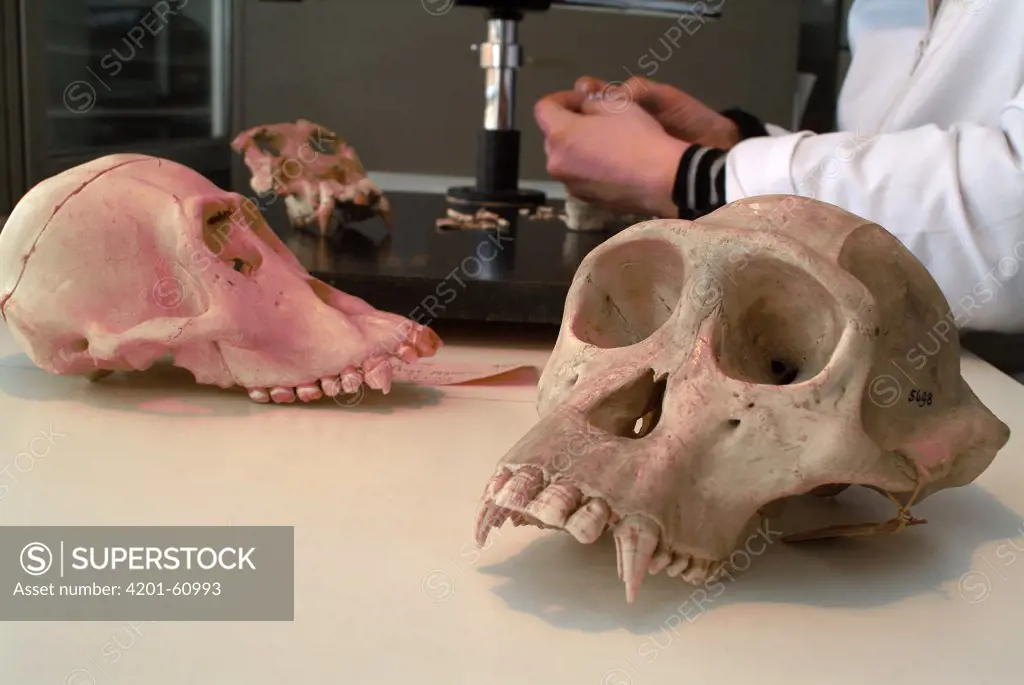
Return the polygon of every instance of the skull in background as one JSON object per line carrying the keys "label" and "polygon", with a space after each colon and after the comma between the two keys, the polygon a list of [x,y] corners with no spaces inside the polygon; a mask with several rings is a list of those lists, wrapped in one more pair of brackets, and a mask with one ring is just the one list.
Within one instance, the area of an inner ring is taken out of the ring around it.
{"label": "skull in background", "polygon": [[363,220],[379,215],[390,229],[391,222],[390,206],[382,191],[370,180],[356,152],[336,133],[305,119],[299,119],[294,123],[279,123],[254,127],[240,133],[231,143],[232,150],[241,154],[252,175],[250,186],[261,195],[272,192],[284,197],[287,213],[292,226],[298,228],[317,222],[321,236],[326,234],[336,207],[341,211],[341,224]]}
{"label": "skull in background", "polygon": [[[970,483],[985,470],[1009,438],[1009,428],[988,411],[961,376],[959,341],[947,300],[920,262],[883,228],[831,205],[794,196],[764,196],[737,201],[696,221],[656,220],[637,224],[600,245],[581,262],[567,297],[560,334],[539,383],[539,422],[505,455],[484,492],[477,522],[478,544],[505,521],[565,530],[586,544],[611,529],[616,540],[619,573],[631,602],[645,574],[664,571],[696,585],[721,575],[729,556],[760,521],[768,505],[789,497],[862,485],[888,495],[901,508],[897,518],[877,531],[913,523],[908,506],[937,491]],[[946,341],[936,353],[915,355],[933,335]],[[913,379],[898,387],[892,363],[901,363]]]}
{"label": "skull in background", "polygon": [[312,277],[265,223],[256,206],[241,195],[224,191],[193,170],[169,160],[134,154],[117,154],[96,159],[40,182],[18,202],[0,236],[0,313],[33,363],[52,373],[94,375],[117,370],[144,370],[169,353],[175,364],[191,371],[198,382],[222,387],[243,386],[254,401],[284,403],[358,392],[362,385],[389,392],[393,362],[432,356],[442,344],[432,330],[403,317],[381,311]]}

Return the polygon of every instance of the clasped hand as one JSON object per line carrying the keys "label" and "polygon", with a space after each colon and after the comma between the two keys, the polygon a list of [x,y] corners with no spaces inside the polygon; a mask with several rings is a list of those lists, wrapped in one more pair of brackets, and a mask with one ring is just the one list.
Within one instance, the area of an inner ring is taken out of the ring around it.
{"label": "clasped hand", "polygon": [[672,187],[682,154],[692,144],[729,149],[740,139],[734,123],[678,89],[641,78],[611,84],[589,76],[577,80],[574,90],[557,92],[540,99],[534,107],[535,118],[545,137],[548,173],[566,186],[570,195],[612,211],[666,217],[678,216],[678,210],[672,201]]}

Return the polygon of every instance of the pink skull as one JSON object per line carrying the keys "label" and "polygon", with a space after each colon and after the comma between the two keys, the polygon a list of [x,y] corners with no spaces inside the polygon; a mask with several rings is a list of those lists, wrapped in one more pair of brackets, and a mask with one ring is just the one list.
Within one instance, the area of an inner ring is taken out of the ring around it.
{"label": "pink skull", "polygon": [[20,199],[0,236],[0,312],[27,354],[39,367],[57,374],[98,374],[118,370],[143,370],[168,353],[176,365],[189,369],[199,383],[245,387],[256,402],[311,401],[323,396],[357,392],[362,385],[389,392],[392,364],[433,355],[442,343],[430,329],[400,316],[383,312],[312,277],[267,226],[255,206],[238,193],[225,192],[193,170],[173,162],[143,155],[119,154],[96,159],[41,182]]}
{"label": "pink skull", "polygon": [[358,221],[379,215],[390,229],[391,222],[391,206],[384,194],[369,178],[361,161],[353,148],[335,132],[305,119],[300,119],[293,123],[279,123],[253,127],[238,134],[231,144],[233,150],[241,154],[252,175],[250,186],[261,195],[271,192],[284,197],[289,221],[298,229],[316,221],[321,235],[325,235],[336,209],[340,210],[342,223]]}

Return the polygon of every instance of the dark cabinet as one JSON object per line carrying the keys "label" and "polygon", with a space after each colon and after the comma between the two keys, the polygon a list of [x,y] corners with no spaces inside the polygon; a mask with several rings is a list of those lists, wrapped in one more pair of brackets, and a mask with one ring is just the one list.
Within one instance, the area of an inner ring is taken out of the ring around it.
{"label": "dark cabinet", "polygon": [[87,160],[114,152],[138,152],[165,157],[189,165],[223,186],[230,183],[230,131],[232,0],[17,0],[7,13],[17,28],[13,41],[4,43],[4,63],[18,62],[16,93],[22,103],[20,122],[9,114],[6,128],[16,130],[13,147],[6,154],[21,170],[21,192],[46,177]]}

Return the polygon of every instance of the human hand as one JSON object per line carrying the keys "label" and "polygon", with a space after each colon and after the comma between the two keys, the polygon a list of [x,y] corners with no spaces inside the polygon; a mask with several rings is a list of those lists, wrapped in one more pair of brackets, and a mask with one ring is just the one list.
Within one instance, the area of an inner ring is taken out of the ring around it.
{"label": "human hand", "polygon": [[613,110],[577,91],[564,91],[544,97],[536,103],[534,110],[535,119],[544,134],[548,173],[564,184],[569,194],[581,200],[612,211],[667,217],[678,217],[678,209],[672,201],[672,188],[681,158],[689,143],[670,136],[655,119],[636,103],[628,102]]}
{"label": "human hand", "polygon": [[733,121],[710,108],[699,100],[676,88],[641,77],[632,77],[624,82],[609,82],[585,75],[576,81],[575,90],[586,95],[592,95],[609,104],[608,110],[622,109],[623,103],[633,101],[653,116],[670,135],[685,141],[705,146],[728,150],[740,141],[739,129]]}

